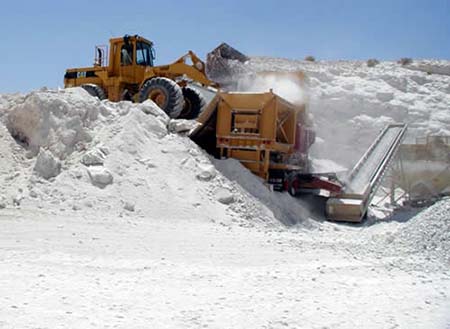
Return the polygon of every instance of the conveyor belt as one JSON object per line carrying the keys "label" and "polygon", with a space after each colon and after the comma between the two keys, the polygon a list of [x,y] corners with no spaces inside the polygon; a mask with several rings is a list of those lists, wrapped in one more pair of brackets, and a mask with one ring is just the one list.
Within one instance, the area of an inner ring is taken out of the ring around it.
{"label": "conveyor belt", "polygon": [[390,162],[396,153],[399,146],[403,138],[407,128],[407,124],[393,124],[386,126],[349,174],[347,181],[342,194],[328,200],[327,205],[327,211],[329,218],[335,220],[352,221],[359,222],[366,212],[371,200],[375,193]]}
{"label": "conveyor belt", "polygon": [[364,195],[371,186],[375,186],[381,178],[383,173],[396,151],[406,130],[406,124],[393,124],[387,126],[380,134],[371,146],[352,170],[349,176],[345,189],[345,193],[350,193]]}

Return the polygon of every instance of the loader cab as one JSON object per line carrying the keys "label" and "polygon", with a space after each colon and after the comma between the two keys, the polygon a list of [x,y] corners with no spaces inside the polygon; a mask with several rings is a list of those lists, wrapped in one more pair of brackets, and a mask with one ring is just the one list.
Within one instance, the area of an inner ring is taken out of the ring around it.
{"label": "loader cab", "polygon": [[125,35],[123,38],[115,38],[110,40],[110,58],[109,69],[110,75],[118,75],[125,76],[136,73],[139,71],[143,71],[146,67],[150,66],[150,67],[154,66],[155,54],[152,42],[136,35],[132,36]]}
{"label": "loader cab", "polygon": [[136,42],[125,42],[121,47],[120,55],[121,59],[120,61],[122,66],[132,65],[147,66],[154,66],[153,63],[155,56],[154,50],[151,43],[149,43],[139,40],[134,41]]}

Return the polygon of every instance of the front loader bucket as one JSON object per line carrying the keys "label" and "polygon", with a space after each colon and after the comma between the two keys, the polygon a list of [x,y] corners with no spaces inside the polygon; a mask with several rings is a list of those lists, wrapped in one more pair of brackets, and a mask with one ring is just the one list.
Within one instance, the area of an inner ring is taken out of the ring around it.
{"label": "front loader bucket", "polygon": [[206,70],[209,78],[226,86],[228,81],[232,81],[234,76],[243,74],[245,71],[243,64],[249,59],[248,57],[226,43],[222,43],[222,44],[215,48],[214,50],[207,54]]}

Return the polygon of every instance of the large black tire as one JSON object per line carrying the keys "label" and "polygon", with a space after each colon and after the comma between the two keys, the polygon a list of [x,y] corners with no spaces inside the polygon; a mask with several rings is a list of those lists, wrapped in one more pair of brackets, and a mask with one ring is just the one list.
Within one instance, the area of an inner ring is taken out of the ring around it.
{"label": "large black tire", "polygon": [[101,100],[107,99],[106,98],[106,96],[104,90],[99,86],[95,84],[84,84],[80,86],[87,91],[91,96],[96,97]]}
{"label": "large black tire", "polygon": [[145,82],[139,93],[139,102],[143,102],[149,99],[153,100],[170,118],[178,118],[183,109],[184,103],[184,99],[181,87],[172,80],[162,77],[156,77]]}
{"label": "large black tire", "polygon": [[193,88],[189,87],[182,88],[184,100],[184,106],[179,118],[186,119],[194,119],[198,117],[201,111],[205,104],[205,100],[203,96],[199,92]]}

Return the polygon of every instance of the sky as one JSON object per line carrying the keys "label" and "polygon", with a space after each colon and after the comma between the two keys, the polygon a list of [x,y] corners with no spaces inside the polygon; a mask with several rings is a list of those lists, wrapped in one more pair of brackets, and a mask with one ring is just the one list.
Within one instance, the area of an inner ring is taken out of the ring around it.
{"label": "sky", "polygon": [[450,59],[450,0],[306,0],[234,0],[220,1],[194,0],[184,1],[162,0],[137,0],[115,1],[94,0],[58,1],[42,0],[26,1],[3,1],[0,5],[0,93],[25,92],[45,86],[50,88],[63,87],[63,76],[66,68],[92,66],[95,45],[106,44],[110,38],[130,34],[139,34],[154,42],[157,56],[156,65],[169,64],[191,49],[205,59],[207,53],[222,42],[226,42],[247,55],[267,56],[300,59],[310,54],[318,59],[328,60],[376,58],[380,60],[397,60],[402,57]]}

